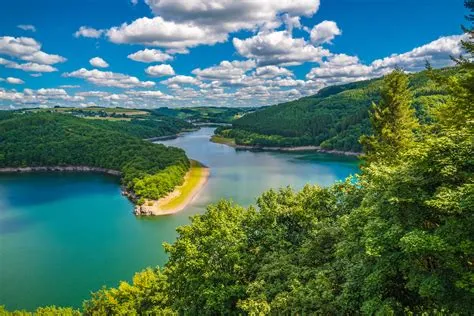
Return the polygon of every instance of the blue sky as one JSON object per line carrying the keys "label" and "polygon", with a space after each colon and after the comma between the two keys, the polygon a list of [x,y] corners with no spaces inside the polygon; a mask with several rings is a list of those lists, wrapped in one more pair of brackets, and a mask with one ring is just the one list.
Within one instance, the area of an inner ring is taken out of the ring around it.
{"label": "blue sky", "polygon": [[0,12],[0,108],[45,107],[58,105],[85,106],[93,105],[139,107],[209,105],[228,106],[268,105],[316,93],[322,87],[381,76],[397,66],[411,72],[421,70],[428,59],[436,68],[451,65],[449,55],[460,55],[461,24],[465,23],[463,0],[251,0],[242,1],[222,0],[50,0],[36,1],[28,0],[3,2]]}

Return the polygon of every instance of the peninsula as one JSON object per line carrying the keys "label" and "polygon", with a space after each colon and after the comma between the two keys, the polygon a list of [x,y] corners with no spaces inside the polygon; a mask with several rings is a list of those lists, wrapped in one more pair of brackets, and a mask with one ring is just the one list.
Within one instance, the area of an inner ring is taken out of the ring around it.
{"label": "peninsula", "polygon": [[[0,118],[0,173],[29,172],[97,172],[120,176],[124,193],[140,208],[156,205],[153,211],[144,211],[139,215],[160,215],[178,211],[184,208],[205,184],[209,171],[199,163],[189,160],[182,149],[152,143],[140,138],[145,134],[149,135],[154,131],[163,131],[160,120],[104,121],[85,119],[62,113],[28,112],[10,112]],[[168,130],[173,122],[177,122],[172,129],[177,130],[187,126],[176,119],[166,123]]]}
{"label": "peninsula", "polygon": [[146,199],[142,204],[135,207],[134,215],[143,216],[157,216],[174,214],[184,209],[201,191],[206,184],[210,174],[210,169],[199,162],[191,159],[191,167],[184,177],[184,181],[182,185],[178,186],[171,192],[167,195],[157,200]]}

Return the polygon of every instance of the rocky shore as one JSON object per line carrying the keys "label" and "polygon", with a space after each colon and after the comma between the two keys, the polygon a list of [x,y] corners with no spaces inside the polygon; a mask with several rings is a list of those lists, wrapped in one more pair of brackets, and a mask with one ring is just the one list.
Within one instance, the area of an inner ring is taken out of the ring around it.
{"label": "rocky shore", "polygon": [[223,137],[220,141],[216,141],[211,136],[211,141],[217,143],[226,145],[240,150],[261,151],[269,151],[292,152],[306,152],[311,151],[331,154],[357,157],[363,153],[357,152],[348,151],[332,150],[325,149],[318,146],[305,146],[283,147],[275,147],[261,146],[243,145],[239,145],[234,143],[233,139],[229,139],[229,142],[222,141]]}

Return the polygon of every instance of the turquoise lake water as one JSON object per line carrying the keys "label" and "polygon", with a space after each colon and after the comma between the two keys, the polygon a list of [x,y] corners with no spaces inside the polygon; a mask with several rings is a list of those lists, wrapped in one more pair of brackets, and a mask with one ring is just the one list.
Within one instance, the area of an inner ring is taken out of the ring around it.
{"label": "turquoise lake water", "polygon": [[165,242],[172,242],[176,237],[175,227],[189,223],[189,215],[205,212],[205,206],[225,197],[243,205],[249,205],[255,202],[258,195],[268,189],[290,185],[298,190],[308,183],[328,185],[358,171],[358,160],[324,154],[239,151],[225,145],[210,143],[209,139],[213,132],[213,128],[204,128],[173,140],[160,142],[185,149],[190,158],[198,160],[211,168],[211,175],[206,186],[195,200],[179,214],[156,218],[137,218],[132,214],[133,205],[121,195],[118,178],[95,174],[65,173],[0,175],[0,305],[5,305],[9,309],[32,309],[44,305],[54,305],[80,307],[91,291],[97,291],[102,285],[116,286],[120,280],[130,280],[134,273],[148,266],[163,265],[167,260],[161,244]]}

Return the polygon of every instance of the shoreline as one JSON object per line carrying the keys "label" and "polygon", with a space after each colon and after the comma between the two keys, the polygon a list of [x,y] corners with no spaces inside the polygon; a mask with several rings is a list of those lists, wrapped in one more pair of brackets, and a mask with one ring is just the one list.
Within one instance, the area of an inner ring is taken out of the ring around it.
{"label": "shoreline", "polygon": [[88,172],[101,173],[116,176],[121,176],[122,174],[121,172],[116,170],[97,167],[83,166],[39,166],[37,167],[8,167],[0,168],[0,173],[18,173],[41,172]]}
{"label": "shoreline", "polygon": [[[200,193],[208,181],[210,174],[210,169],[199,162],[191,159],[192,166],[186,175],[185,175],[183,184],[177,187],[171,192],[167,196],[163,197],[158,200],[146,200],[144,204],[135,206],[134,214],[138,216],[159,216],[176,214],[188,206]],[[188,190],[190,191],[183,197],[183,192]]]}
{"label": "shoreline", "polygon": [[[359,157],[363,153],[347,151],[333,150],[324,149],[319,146],[305,146],[283,147],[273,147],[263,146],[241,145],[235,144],[235,141],[232,139],[219,136],[216,137],[212,136],[210,140],[212,142],[229,146],[234,148],[238,150],[270,151],[289,152],[317,152],[337,155],[341,155],[355,157]],[[222,141],[216,141],[216,139],[220,139]]]}
{"label": "shoreline", "polygon": [[149,138],[145,138],[144,140],[146,141],[155,142],[159,141],[172,140],[177,138],[185,134],[186,133],[197,131],[201,128],[193,128],[191,129],[186,129],[176,134],[167,135]]}
{"label": "shoreline", "polygon": [[[210,174],[210,169],[197,161],[191,160],[193,166],[184,177],[184,183],[176,188],[166,196],[156,201],[147,200],[143,205],[136,204],[138,198],[133,191],[129,191],[121,185],[121,194],[126,197],[133,203],[134,207],[133,213],[137,216],[154,216],[169,215],[177,213],[182,210],[197,197],[200,192],[207,182]],[[38,166],[36,167],[6,167],[0,168],[0,174],[7,174],[53,172],[64,172],[99,173],[119,177],[123,174],[116,170],[97,167],[83,166]],[[168,204],[180,198],[181,189],[187,185],[190,181],[190,177],[194,176],[191,171],[196,172],[196,169],[200,169],[201,173],[197,182],[183,200],[177,205],[165,210],[160,209],[163,203]],[[147,205],[148,202],[153,202],[152,206]]]}

